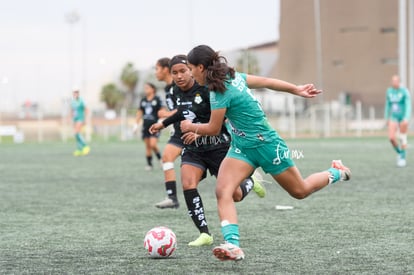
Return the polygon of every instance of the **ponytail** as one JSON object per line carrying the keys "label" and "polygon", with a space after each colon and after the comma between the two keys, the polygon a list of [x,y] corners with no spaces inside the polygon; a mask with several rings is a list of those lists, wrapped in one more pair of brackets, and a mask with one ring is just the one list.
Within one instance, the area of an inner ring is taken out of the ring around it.
{"label": "ponytail", "polygon": [[200,45],[191,50],[187,56],[189,63],[194,65],[198,65],[202,64],[207,72],[206,77],[206,81],[209,91],[224,93],[226,90],[225,84],[235,77],[235,72],[234,68],[228,66],[226,58],[208,46],[204,45]]}

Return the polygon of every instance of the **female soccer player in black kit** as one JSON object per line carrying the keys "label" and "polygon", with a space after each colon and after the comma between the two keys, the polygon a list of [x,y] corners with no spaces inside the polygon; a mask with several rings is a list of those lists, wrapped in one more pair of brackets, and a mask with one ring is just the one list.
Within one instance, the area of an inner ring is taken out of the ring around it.
{"label": "female soccer player in black kit", "polygon": [[[181,131],[179,123],[174,123],[171,135],[162,153],[162,166],[164,174],[165,185],[167,196],[165,199],[155,204],[156,207],[161,209],[170,208],[179,208],[179,202],[177,197],[176,178],[174,167],[174,162],[181,154],[184,145],[181,139]],[[171,115],[171,111],[176,110],[176,100],[173,87],[175,86],[169,69],[170,58],[165,57],[158,60],[155,67],[156,68],[155,75],[158,80],[166,83],[165,89],[165,99],[168,110],[164,108],[159,111],[158,114],[161,119]]]}
{"label": "female soccer player in black kit", "polygon": [[[219,135],[215,136],[201,136],[196,133],[190,132],[183,134],[181,138],[184,142],[184,148],[181,158],[181,177],[183,190],[188,212],[194,223],[200,232],[200,236],[195,240],[187,244],[190,246],[196,246],[211,245],[213,242],[213,238],[209,232],[206,219],[202,200],[197,188],[200,181],[205,178],[209,169],[211,175],[217,176],[219,167],[221,162],[225,157],[230,145],[230,135],[224,125]],[[187,65],[187,60],[185,55],[177,55],[172,58],[169,66],[171,74],[176,85],[174,92],[177,100],[177,111],[162,122],[153,124],[150,128],[150,133],[155,133],[173,123],[186,119],[192,120],[195,123],[207,123],[210,118],[210,104],[209,93],[206,88],[195,82]],[[235,192],[233,196],[234,201],[241,201],[252,189],[261,197],[265,196],[265,191],[260,182],[260,174],[256,174],[257,177],[253,176],[245,180]]]}
{"label": "female soccer player in black kit", "polygon": [[162,107],[162,102],[160,98],[156,95],[156,87],[151,83],[148,82],[144,84],[145,96],[141,99],[139,107],[136,113],[136,123],[139,124],[141,120],[143,120],[142,135],[142,139],[144,140],[146,148],[146,154],[147,166],[144,168],[149,171],[153,169],[152,160],[152,153],[154,152],[159,161],[161,158],[160,152],[157,144],[158,142],[159,134],[152,134],[148,131],[150,126],[154,123],[158,121],[158,112]]}

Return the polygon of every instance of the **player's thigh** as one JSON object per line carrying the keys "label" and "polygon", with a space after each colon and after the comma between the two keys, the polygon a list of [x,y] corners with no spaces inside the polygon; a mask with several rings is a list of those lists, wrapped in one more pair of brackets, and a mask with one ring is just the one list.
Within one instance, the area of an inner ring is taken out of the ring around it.
{"label": "player's thigh", "polygon": [[190,164],[183,164],[181,167],[181,178],[183,189],[184,190],[194,189],[197,188],[198,184],[201,180],[202,179],[204,174],[205,174],[205,170],[198,166],[197,166]]}
{"label": "player's thigh", "polygon": [[150,148],[151,142],[149,137],[144,137],[143,140],[146,147],[146,148]]}
{"label": "player's thigh", "polygon": [[162,158],[163,162],[174,162],[177,157],[180,156],[181,152],[182,152],[182,148],[171,144],[167,144],[164,149]]}
{"label": "player's thigh", "polygon": [[400,133],[405,134],[408,132],[408,127],[409,125],[408,120],[402,120],[399,125]]}
{"label": "player's thigh", "polygon": [[149,139],[150,147],[152,148],[156,148],[157,146],[158,141],[158,137],[154,136],[151,136]]}
{"label": "player's thigh", "polygon": [[80,133],[82,130],[83,125],[84,125],[83,121],[75,121],[74,124],[74,129],[76,133]]}
{"label": "player's thigh", "polygon": [[398,122],[394,120],[390,120],[388,123],[388,135],[390,139],[395,139],[398,128],[398,124],[399,124]]}
{"label": "player's thigh", "polygon": [[250,176],[254,172],[254,167],[250,164],[245,161],[231,157],[226,157],[221,163],[218,174],[217,178],[216,193],[218,199],[223,195],[232,196],[235,190],[240,184],[244,180]]}
{"label": "player's thigh", "polygon": [[300,173],[300,172],[296,166],[291,166],[281,173],[272,176],[279,184],[282,188],[286,190],[289,194],[293,195],[298,194],[302,194],[306,192],[306,188],[305,183]]}

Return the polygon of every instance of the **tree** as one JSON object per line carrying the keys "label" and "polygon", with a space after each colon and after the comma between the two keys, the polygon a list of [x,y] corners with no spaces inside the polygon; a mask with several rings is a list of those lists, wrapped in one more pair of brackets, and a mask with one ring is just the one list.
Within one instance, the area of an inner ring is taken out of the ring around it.
{"label": "tree", "polygon": [[241,55],[238,59],[237,61],[236,70],[244,73],[256,75],[260,73],[259,63],[257,57],[253,54],[247,50],[244,50]]}
{"label": "tree", "polygon": [[103,86],[101,92],[100,97],[101,101],[105,102],[107,109],[114,110],[119,110],[119,109],[122,104],[124,100],[124,96],[123,94],[117,87],[114,83],[110,83]]}
{"label": "tree", "polygon": [[123,85],[127,88],[127,90],[124,103],[124,107],[129,108],[130,108],[135,101],[136,96],[135,93],[135,89],[139,79],[138,72],[135,68],[133,63],[127,63],[122,70],[121,77],[121,81]]}

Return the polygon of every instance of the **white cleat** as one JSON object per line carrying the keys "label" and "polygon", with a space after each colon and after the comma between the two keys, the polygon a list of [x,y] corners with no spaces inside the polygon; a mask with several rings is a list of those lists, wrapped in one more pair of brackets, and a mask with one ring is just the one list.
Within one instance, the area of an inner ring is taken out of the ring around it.
{"label": "white cleat", "polygon": [[230,260],[237,261],[243,260],[245,256],[244,253],[241,248],[233,244],[229,243],[225,243],[218,246],[213,249],[213,253],[215,257],[222,261]]}
{"label": "white cleat", "polygon": [[340,179],[340,181],[346,181],[350,180],[351,176],[351,170],[347,167],[344,165],[343,165],[341,160],[333,160],[332,163],[331,167],[339,170],[341,174]]}
{"label": "white cleat", "polygon": [[156,206],[156,207],[161,209],[170,208],[178,208],[179,206],[179,202],[176,200],[170,199],[172,198],[167,197],[167,198],[160,202],[154,205]]}

